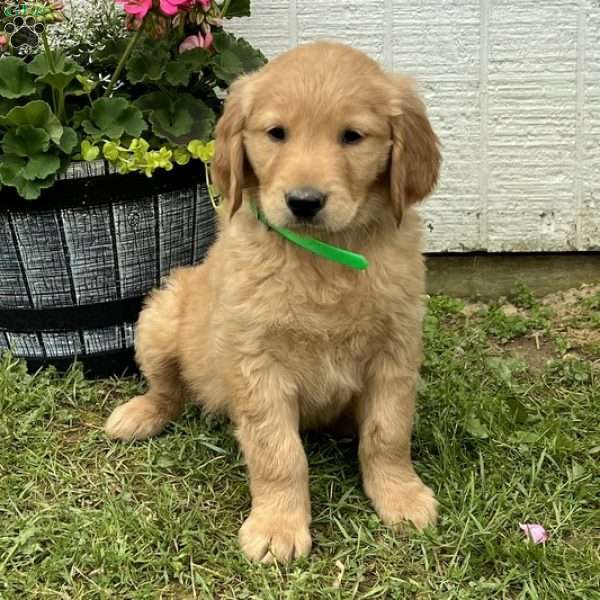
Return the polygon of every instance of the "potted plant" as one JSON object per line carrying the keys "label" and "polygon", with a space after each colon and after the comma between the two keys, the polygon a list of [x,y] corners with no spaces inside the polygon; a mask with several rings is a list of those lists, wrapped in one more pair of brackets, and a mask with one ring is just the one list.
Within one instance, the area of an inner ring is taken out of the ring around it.
{"label": "potted plant", "polygon": [[144,296],[174,267],[201,261],[214,237],[214,220],[205,177],[206,164],[212,156],[212,134],[228,84],[242,73],[258,68],[265,61],[261,53],[223,29],[225,18],[249,15],[249,0],[126,0],[94,2],[88,16],[67,14],[55,0],[36,0],[30,4],[17,0],[0,15],[0,346],[25,359],[31,369],[52,364],[65,369],[77,358],[92,376],[119,373],[132,365],[133,327]]}

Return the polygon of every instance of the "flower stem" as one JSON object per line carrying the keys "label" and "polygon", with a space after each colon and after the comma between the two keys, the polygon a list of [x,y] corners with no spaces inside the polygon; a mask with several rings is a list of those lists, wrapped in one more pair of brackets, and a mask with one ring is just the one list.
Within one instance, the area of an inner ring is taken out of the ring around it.
{"label": "flower stem", "polygon": [[131,38],[116,67],[108,86],[105,91],[102,97],[106,98],[110,96],[121,73],[127,61],[140,38],[144,28],[147,19],[144,19],[135,34]]}
{"label": "flower stem", "polygon": [[211,182],[210,169],[210,163],[208,162],[202,161],[204,167],[207,190],[210,200],[215,211],[218,211],[221,205],[221,198],[220,194],[214,194],[214,187]]}
{"label": "flower stem", "polygon": [[44,28],[41,35],[45,53],[47,58],[48,64],[51,72],[54,73],[56,72],[56,66],[54,62],[54,58],[50,47],[45,29]]}
{"label": "flower stem", "polygon": [[[42,40],[45,54],[47,59],[48,65],[51,73],[56,73],[56,67],[45,29],[41,33]],[[60,112],[59,100],[57,97],[57,92],[55,88],[52,88],[52,96],[53,112],[57,113],[60,120],[60,114],[58,114]]]}
{"label": "flower stem", "polygon": [[223,7],[221,11],[221,18],[225,18],[227,14],[231,0],[225,0]]}

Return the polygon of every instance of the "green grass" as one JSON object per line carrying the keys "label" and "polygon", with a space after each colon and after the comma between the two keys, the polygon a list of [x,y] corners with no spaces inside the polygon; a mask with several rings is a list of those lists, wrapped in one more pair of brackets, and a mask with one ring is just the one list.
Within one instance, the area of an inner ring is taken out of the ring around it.
{"label": "green grass", "polygon": [[[249,563],[238,550],[237,531],[250,506],[244,465],[226,421],[204,417],[193,406],[169,433],[146,443],[120,444],[107,441],[100,428],[112,407],[143,387],[135,380],[86,382],[76,370],[63,377],[48,371],[31,378],[15,360],[5,357],[0,370],[0,599],[28,598],[214,598],[221,599],[470,598],[600,598],[600,433],[600,353],[596,347],[572,343],[554,309],[521,290],[513,300],[519,314],[508,314],[502,303],[466,310],[460,301],[442,297],[432,298],[425,326],[427,351],[414,444],[415,463],[424,480],[435,489],[441,504],[440,526],[424,533],[394,533],[380,524],[360,489],[355,442],[315,433],[306,436],[313,510],[313,554],[291,565],[260,566]],[[574,323],[597,328],[598,296],[578,301],[569,316],[571,332]],[[541,522],[551,534],[545,547],[528,544],[517,523]]]}

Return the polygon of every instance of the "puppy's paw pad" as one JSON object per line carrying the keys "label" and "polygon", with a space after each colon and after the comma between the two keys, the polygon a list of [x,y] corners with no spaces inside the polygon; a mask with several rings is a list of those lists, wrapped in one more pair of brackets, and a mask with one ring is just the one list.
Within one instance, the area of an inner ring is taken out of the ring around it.
{"label": "puppy's paw pad", "polygon": [[373,498],[374,505],[379,516],[386,526],[401,527],[404,522],[410,521],[419,531],[436,524],[438,511],[438,503],[431,489],[417,478],[413,481],[391,486],[386,491]]}
{"label": "puppy's paw pad", "polygon": [[302,517],[280,516],[270,516],[262,514],[251,514],[246,520],[242,526],[239,533],[240,544],[245,554],[249,559],[266,563],[271,563],[275,561],[286,562],[308,554],[311,548],[312,543],[308,527],[306,523],[307,519]]}
{"label": "puppy's paw pad", "polygon": [[109,438],[127,441],[147,439],[161,432],[169,421],[153,401],[146,396],[137,396],[126,403],[115,408],[107,420],[104,429],[106,434]]}

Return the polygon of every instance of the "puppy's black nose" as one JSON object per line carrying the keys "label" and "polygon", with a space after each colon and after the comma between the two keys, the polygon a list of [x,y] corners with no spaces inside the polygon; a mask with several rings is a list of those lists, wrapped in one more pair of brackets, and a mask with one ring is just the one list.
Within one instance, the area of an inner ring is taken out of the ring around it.
{"label": "puppy's black nose", "polygon": [[286,201],[289,208],[295,217],[306,220],[313,219],[325,204],[327,195],[314,188],[310,187],[301,187],[290,190],[286,195]]}

